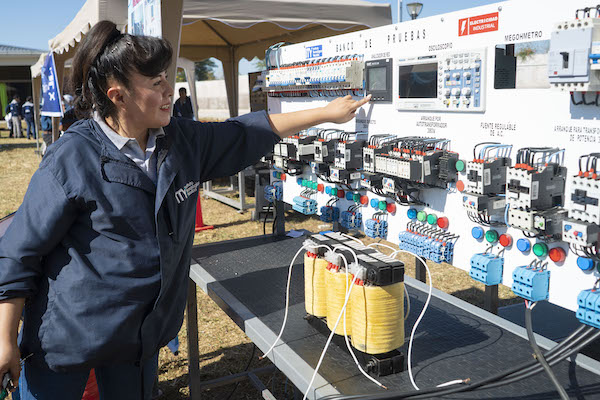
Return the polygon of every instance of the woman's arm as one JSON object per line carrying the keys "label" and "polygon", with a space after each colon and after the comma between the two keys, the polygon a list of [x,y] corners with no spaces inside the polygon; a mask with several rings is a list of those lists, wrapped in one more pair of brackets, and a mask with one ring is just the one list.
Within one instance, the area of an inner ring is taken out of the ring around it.
{"label": "woman's arm", "polygon": [[8,372],[10,372],[12,384],[17,387],[21,368],[20,365],[20,354],[17,342],[18,326],[23,309],[25,300],[24,298],[14,298],[0,301],[0,328],[0,379]]}
{"label": "woman's arm", "polygon": [[344,123],[350,121],[355,115],[355,111],[371,99],[370,95],[361,100],[357,101],[352,100],[352,96],[349,95],[341,98],[337,98],[324,107],[313,109],[287,113],[269,115],[271,126],[274,132],[282,138],[289,136],[303,130],[319,124],[328,122],[339,123]]}

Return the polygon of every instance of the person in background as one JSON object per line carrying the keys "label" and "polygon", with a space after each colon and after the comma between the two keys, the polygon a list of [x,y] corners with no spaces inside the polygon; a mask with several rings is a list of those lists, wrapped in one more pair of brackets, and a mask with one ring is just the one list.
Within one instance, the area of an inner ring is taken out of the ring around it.
{"label": "person in background", "polygon": [[66,111],[61,119],[60,126],[59,130],[60,129],[62,133],[66,132],[70,126],[74,124],[78,120],[75,111],[75,109],[71,108]]}
{"label": "person in background", "polygon": [[21,116],[20,95],[14,95],[13,99],[9,105],[9,109],[11,114],[12,128],[12,137],[17,138],[21,138],[22,136]]}
{"label": "person in background", "polygon": [[37,137],[34,114],[34,105],[32,102],[33,100],[31,96],[28,96],[25,102],[22,107],[22,115],[27,125],[27,139],[31,139],[32,136],[35,140]]}
{"label": "person in background", "polygon": [[189,119],[193,119],[194,117],[193,107],[189,96],[187,96],[187,90],[183,87],[179,89],[179,98],[175,102],[173,109],[173,117],[180,117]]}
{"label": "person in background", "polygon": [[48,116],[43,115],[40,119],[41,129],[43,133],[42,134],[43,143],[42,144],[42,155],[44,155],[48,146],[53,143],[52,128],[52,118]]}

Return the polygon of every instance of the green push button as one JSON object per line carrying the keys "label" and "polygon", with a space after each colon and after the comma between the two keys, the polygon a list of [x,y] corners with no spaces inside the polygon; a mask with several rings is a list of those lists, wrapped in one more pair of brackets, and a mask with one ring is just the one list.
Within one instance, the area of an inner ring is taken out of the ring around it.
{"label": "green push button", "polygon": [[361,197],[359,193],[355,193],[354,195],[353,193],[353,201],[358,203],[360,201],[360,197]]}
{"label": "green push button", "polygon": [[422,211],[419,211],[417,214],[417,220],[421,222],[423,222],[427,219],[427,215],[426,212]]}
{"label": "green push button", "polygon": [[486,232],[485,236],[486,240],[490,243],[494,243],[498,241],[498,237],[499,237],[498,233],[494,230],[490,230]]}
{"label": "green push button", "polygon": [[337,196],[338,189],[336,188],[332,188],[331,191],[331,195],[333,196]]}
{"label": "green push button", "polygon": [[380,201],[378,205],[378,208],[383,211],[386,210],[387,204],[385,201]]}
{"label": "green push button", "polygon": [[461,172],[465,170],[465,162],[461,160],[457,160],[459,161],[456,161],[455,166],[458,172]]}
{"label": "green push button", "polygon": [[536,256],[541,257],[545,257],[547,254],[548,256],[548,248],[546,244],[544,243],[536,243],[533,247],[533,252]]}
{"label": "green push button", "polygon": [[312,182],[312,188],[313,190],[317,190],[318,186],[318,182],[317,181],[313,181],[315,182]]}
{"label": "green push button", "polygon": [[433,214],[429,214],[427,217],[427,222],[431,225],[432,225],[436,224],[437,220],[437,216]]}

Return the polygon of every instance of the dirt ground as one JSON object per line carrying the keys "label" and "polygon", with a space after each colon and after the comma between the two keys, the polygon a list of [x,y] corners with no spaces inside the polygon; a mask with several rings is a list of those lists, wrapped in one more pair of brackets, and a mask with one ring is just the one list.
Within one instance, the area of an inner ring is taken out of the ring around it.
{"label": "dirt ground", "polygon": [[[243,371],[250,359],[253,346],[242,330],[213,302],[199,290],[198,301],[199,344],[201,355],[201,380],[208,380]],[[0,208],[0,217],[16,211],[23,198],[31,177],[37,168],[40,160],[35,152],[36,143],[25,139],[9,139],[7,130],[0,130]],[[198,233],[195,237],[194,244],[214,242],[258,235],[262,235],[262,222],[250,221],[250,211],[240,214],[230,207],[210,199],[204,199],[202,205],[205,224],[215,225],[215,229]],[[171,400],[188,398],[187,332],[184,324],[179,334],[180,352],[175,356],[167,348],[161,349],[159,361],[159,387],[163,393],[160,399]],[[484,285],[474,282],[464,271],[446,264],[437,264],[429,262],[435,287],[478,306],[482,306]],[[262,376],[265,384],[278,399],[294,398],[293,387],[281,373]],[[314,217],[308,217],[291,212],[286,215],[286,228],[319,231],[331,228]],[[230,399],[262,399],[261,395],[248,382],[242,382]],[[226,399],[234,388],[235,384],[202,392],[203,399]],[[508,287],[500,287],[500,306],[518,302]],[[250,369],[267,365],[268,361],[258,361],[259,349],[252,359]],[[405,259],[407,266],[406,274],[414,277],[414,266],[411,260]],[[271,229],[267,223],[267,233]],[[254,198],[247,198],[252,203]]]}

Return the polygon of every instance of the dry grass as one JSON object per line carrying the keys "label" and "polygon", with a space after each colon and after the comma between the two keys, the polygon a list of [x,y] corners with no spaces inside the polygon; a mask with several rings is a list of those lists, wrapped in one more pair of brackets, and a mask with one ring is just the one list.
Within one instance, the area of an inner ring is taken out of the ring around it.
{"label": "dry grass", "polygon": [[[213,302],[199,290],[198,299],[199,344],[201,356],[201,380],[207,380],[242,371],[247,363],[252,352],[252,344],[242,330]],[[0,217],[15,211],[23,199],[27,185],[39,162],[35,152],[35,142],[22,139],[7,139],[7,131],[0,131]],[[210,199],[203,199],[203,212],[205,224],[215,225],[215,229],[198,233],[195,238],[194,244],[214,242],[262,234],[262,222],[250,221],[250,211],[240,214],[228,206]],[[184,324],[179,334],[180,352],[176,357],[167,348],[161,349],[159,361],[159,386],[163,392],[163,399],[171,400],[188,398],[187,332]],[[484,285],[472,281],[464,271],[445,264],[429,263],[435,287],[478,306],[482,306]],[[308,217],[290,212],[286,218],[286,229],[306,229],[310,231],[320,231],[327,227],[315,217]],[[280,374],[263,377],[263,381],[274,393],[277,398],[286,398],[292,395],[291,385],[286,385],[285,377]],[[247,382],[242,382],[232,399],[262,399],[261,395]],[[204,391],[202,399],[225,399],[235,385]],[[500,286],[500,305],[515,303],[514,296],[508,287]],[[407,275],[414,276],[414,261],[405,258]],[[250,368],[267,365],[268,361],[258,361],[256,355]],[[368,238],[364,238],[366,242],[374,242]],[[266,230],[270,233],[270,223]]]}

